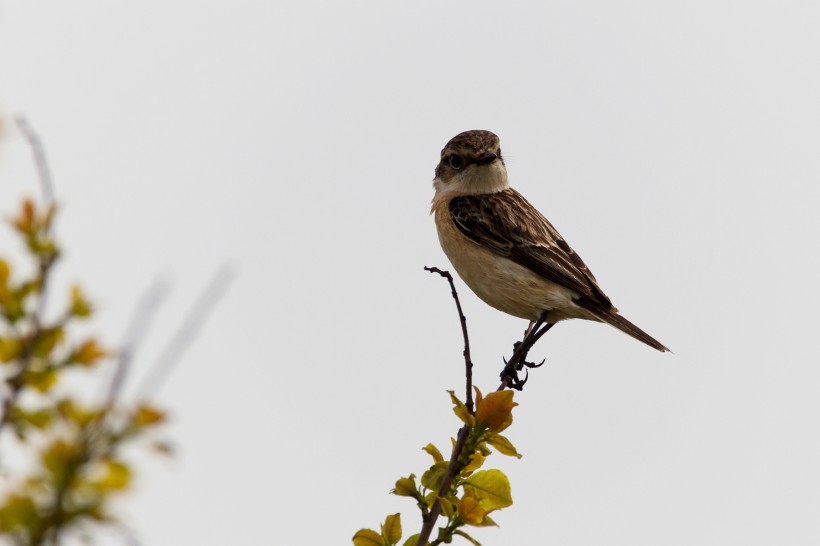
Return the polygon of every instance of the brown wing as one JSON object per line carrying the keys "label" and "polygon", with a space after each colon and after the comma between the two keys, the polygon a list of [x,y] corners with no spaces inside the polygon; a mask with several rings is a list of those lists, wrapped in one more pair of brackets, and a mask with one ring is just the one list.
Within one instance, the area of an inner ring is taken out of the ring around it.
{"label": "brown wing", "polygon": [[538,212],[521,194],[511,188],[494,194],[469,195],[457,196],[450,201],[449,210],[454,223],[464,235],[481,245],[529,269],[548,280],[579,293],[583,302],[604,309],[613,308],[610,300],[599,288],[595,279],[584,263],[543,215]]}

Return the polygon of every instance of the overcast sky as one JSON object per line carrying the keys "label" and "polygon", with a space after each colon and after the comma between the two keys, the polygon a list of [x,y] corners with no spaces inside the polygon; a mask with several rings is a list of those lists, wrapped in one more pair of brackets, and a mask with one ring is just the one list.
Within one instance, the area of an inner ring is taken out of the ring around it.
{"label": "overcast sky", "polygon": [[[175,280],[173,292],[139,357],[147,369],[214,272],[225,263],[239,274],[212,319],[157,398],[172,411],[177,456],[168,462],[133,454],[140,468],[138,490],[120,505],[125,520],[145,545],[214,544],[347,544],[355,531],[401,510],[407,536],[420,526],[412,501],[387,495],[397,478],[430,465],[420,447],[432,441],[445,450],[458,427],[445,390],[464,390],[460,331],[447,285],[421,269],[426,265],[449,267],[428,214],[434,166],[446,140],[466,129],[490,129],[500,136],[512,184],[548,217],[586,262],[621,312],[675,352],[660,354],[608,326],[577,321],[557,325],[531,353],[549,363],[531,375],[508,433],[524,459],[489,458],[511,478],[514,505],[493,517],[502,527],[474,532],[484,546],[505,544],[586,545],[814,545],[820,543],[820,373],[816,354],[820,223],[820,3],[812,1],[598,1],[496,2],[110,1],[0,0],[0,109],[6,130],[0,145],[0,214],[9,215],[23,195],[38,193],[30,155],[8,118],[25,113],[45,140],[62,209],[57,230],[67,250],[55,283],[83,282],[101,307],[94,328],[110,343],[118,342],[143,291],[158,276]],[[502,359],[526,325],[483,304],[459,283],[472,337],[477,386],[494,389]],[[0,254],[10,253],[11,234],[2,230]]]}

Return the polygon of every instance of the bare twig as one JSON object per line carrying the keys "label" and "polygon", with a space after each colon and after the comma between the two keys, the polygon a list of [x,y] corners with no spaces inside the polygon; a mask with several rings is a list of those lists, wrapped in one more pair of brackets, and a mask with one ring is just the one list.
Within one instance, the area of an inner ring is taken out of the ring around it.
{"label": "bare twig", "polygon": [[106,396],[106,404],[111,406],[120,392],[130,369],[134,354],[145,338],[154,317],[159,307],[167,297],[170,287],[170,280],[159,278],[154,281],[144,293],[132,315],[130,322],[126,330],[125,338]]}
{"label": "bare twig", "polygon": [[15,119],[18,128],[23,136],[27,141],[32,151],[45,204],[50,207],[54,202],[54,197],[52,180],[50,168],[47,159],[44,146],[39,136],[24,115],[18,115]]}
{"label": "bare twig", "polygon": [[464,343],[464,348],[463,355],[465,360],[466,376],[466,405],[470,413],[474,414],[474,407],[472,393],[472,372],[473,364],[471,360],[469,340],[466,319],[463,313],[452,275],[447,271],[443,271],[436,267],[429,267],[425,266],[424,269],[432,273],[436,273],[447,279],[451,288],[451,293],[455,301],[460,321]]}
{"label": "bare twig", "polygon": [[178,330],[166,346],[149,374],[138,389],[138,398],[148,398],[156,392],[167,378],[184,353],[202,329],[205,321],[227,290],[235,275],[235,271],[227,266],[222,266],[217,272],[207,286],[200,294]]}
{"label": "bare twig", "polygon": [[[464,425],[459,431],[451,456],[447,469],[438,492],[438,498],[446,497],[454,477],[460,472],[459,461],[460,455],[469,436],[470,428],[468,425]],[[423,525],[415,546],[426,546],[433,529],[441,513],[442,508],[439,498],[434,503],[429,513],[423,516]]]}
{"label": "bare twig", "polygon": [[[470,413],[474,415],[474,406],[472,388],[472,369],[473,365],[470,354],[469,338],[466,319],[462,309],[452,275],[448,271],[444,271],[436,267],[428,267],[423,268],[429,272],[438,274],[447,280],[451,288],[451,293],[454,298],[461,326],[464,343],[463,355],[465,362],[466,390],[466,407]],[[471,430],[468,425],[464,425],[458,432],[456,441],[452,451],[451,457],[440,487],[438,491],[438,497],[444,499],[447,495],[453,479],[461,470],[459,460]],[[440,499],[436,499],[429,512],[422,515],[423,525],[417,541],[417,546],[423,546],[428,544],[429,538],[442,510]]]}

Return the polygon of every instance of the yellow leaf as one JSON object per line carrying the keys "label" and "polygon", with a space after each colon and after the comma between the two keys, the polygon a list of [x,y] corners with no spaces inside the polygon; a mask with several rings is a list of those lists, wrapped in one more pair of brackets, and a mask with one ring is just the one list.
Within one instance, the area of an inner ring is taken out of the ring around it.
{"label": "yellow leaf", "polygon": [[403,546],[416,546],[417,543],[419,538],[420,534],[417,533],[409,537],[403,544]]}
{"label": "yellow leaf", "polygon": [[475,394],[475,402],[476,404],[480,403],[483,398],[483,396],[480,390],[477,386],[473,386],[473,387]]}
{"label": "yellow leaf", "polygon": [[0,338],[0,362],[9,362],[15,359],[19,356],[21,348],[21,344],[18,339],[6,338]]}
{"label": "yellow leaf", "polygon": [[79,425],[84,426],[99,418],[104,410],[98,409],[92,409],[86,408],[76,403],[72,400],[68,398],[63,398],[57,404],[57,410],[62,416]]}
{"label": "yellow leaf", "polygon": [[403,477],[396,481],[395,488],[391,492],[398,496],[403,496],[414,497],[419,493],[415,481],[415,475],[412,474],[408,477]]}
{"label": "yellow leaf", "polygon": [[43,448],[40,454],[43,466],[47,469],[51,476],[52,483],[60,487],[64,487],[63,483],[67,471],[76,466],[79,462],[80,451],[78,446],[69,443],[59,438]]}
{"label": "yellow leaf", "polygon": [[152,425],[164,422],[167,417],[165,413],[148,405],[144,404],[137,408],[132,418],[133,424],[137,426],[145,426]]}
{"label": "yellow leaf", "polygon": [[481,504],[480,499],[466,493],[459,501],[458,511],[461,518],[466,523],[472,525],[480,525],[483,521],[488,512]]}
{"label": "yellow leaf", "polygon": [[470,426],[473,426],[475,422],[474,416],[470,414],[465,404],[458,399],[455,395],[453,391],[448,391],[454,406],[453,410],[456,415],[461,421]]}
{"label": "yellow leaf", "polygon": [[34,232],[34,203],[29,199],[24,199],[21,209],[17,217],[12,220],[12,224],[20,233],[28,235]]}
{"label": "yellow leaf", "polygon": [[0,531],[18,531],[30,532],[34,528],[41,524],[40,519],[41,517],[34,501],[31,497],[17,493],[9,493],[5,498],[4,504],[0,505]]}
{"label": "yellow leaf", "polygon": [[24,373],[24,383],[42,393],[46,393],[55,385],[58,380],[58,375],[52,368],[46,368],[48,369],[33,371],[35,370],[29,370]]}
{"label": "yellow leaf", "polygon": [[401,537],[402,531],[401,527],[400,514],[397,513],[392,515],[388,515],[382,527],[382,535],[386,541],[390,546],[397,544]]}
{"label": "yellow leaf", "polygon": [[485,456],[478,452],[471,454],[468,463],[462,470],[462,475],[468,475],[473,472],[479,469],[483,464],[485,460]]}
{"label": "yellow leaf", "polygon": [[70,300],[70,308],[69,312],[73,315],[79,317],[87,317],[91,315],[93,311],[93,307],[85,297],[80,287],[75,285],[71,287]]}
{"label": "yellow leaf", "polygon": [[82,343],[79,348],[76,349],[69,358],[69,362],[74,362],[86,366],[90,366],[97,362],[101,358],[108,356],[109,353],[98,344],[96,340],[92,339],[88,339]]}
{"label": "yellow leaf", "polygon": [[492,469],[477,472],[463,482],[465,493],[474,496],[482,501],[483,505],[489,512],[493,510],[503,508],[511,505],[512,501],[509,481],[505,475],[499,470]]}
{"label": "yellow leaf", "polygon": [[495,447],[498,452],[510,456],[514,456],[518,458],[522,458],[522,455],[518,453],[516,449],[507,438],[499,434],[492,434],[488,437],[487,442],[494,447]]}
{"label": "yellow leaf", "polygon": [[436,463],[441,462],[444,460],[442,455],[438,449],[431,442],[421,449],[431,455]]}
{"label": "yellow leaf", "polygon": [[43,409],[28,411],[18,409],[14,414],[14,417],[18,420],[38,429],[45,429],[52,421],[53,413],[48,409]]}
{"label": "yellow leaf", "polygon": [[512,408],[518,404],[513,401],[513,391],[509,390],[492,392],[480,400],[476,405],[476,413],[475,418],[477,423],[486,427],[493,432],[500,432],[509,426],[512,422]]}
{"label": "yellow leaf", "polygon": [[384,542],[382,536],[378,533],[370,529],[360,529],[354,536],[352,539],[354,546],[384,546]]}
{"label": "yellow leaf", "polygon": [[124,464],[118,461],[108,460],[103,471],[103,476],[93,484],[101,490],[117,491],[126,489],[130,483],[132,474],[130,468]]}

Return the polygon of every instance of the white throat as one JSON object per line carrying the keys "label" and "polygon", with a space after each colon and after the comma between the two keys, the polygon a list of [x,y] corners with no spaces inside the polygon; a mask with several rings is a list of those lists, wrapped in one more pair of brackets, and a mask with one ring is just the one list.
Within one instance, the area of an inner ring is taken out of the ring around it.
{"label": "white throat", "polygon": [[502,161],[496,160],[488,165],[473,164],[458,173],[446,183],[439,178],[434,179],[433,184],[437,195],[446,192],[454,192],[474,194],[487,194],[500,192],[510,187],[506,170]]}

